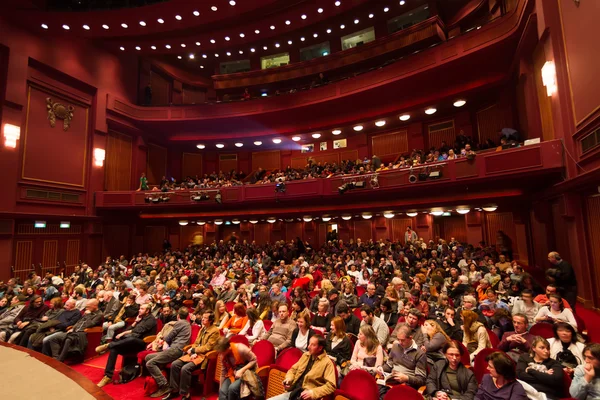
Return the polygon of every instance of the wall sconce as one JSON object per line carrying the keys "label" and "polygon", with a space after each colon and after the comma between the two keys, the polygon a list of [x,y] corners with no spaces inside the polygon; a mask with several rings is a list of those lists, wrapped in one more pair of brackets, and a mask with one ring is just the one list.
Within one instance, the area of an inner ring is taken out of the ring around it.
{"label": "wall sconce", "polygon": [[548,96],[551,97],[557,90],[556,76],[556,72],[555,65],[553,61],[547,61],[542,68],[541,72],[542,76],[543,85],[546,87]]}
{"label": "wall sconce", "polygon": [[20,137],[20,127],[15,125],[10,124],[6,123],[8,124],[4,124],[3,134],[5,139],[5,147],[10,148],[16,148],[17,141]]}
{"label": "wall sconce", "polygon": [[105,159],[105,150],[103,149],[95,148],[94,151],[94,162],[95,166],[100,167],[102,167]]}

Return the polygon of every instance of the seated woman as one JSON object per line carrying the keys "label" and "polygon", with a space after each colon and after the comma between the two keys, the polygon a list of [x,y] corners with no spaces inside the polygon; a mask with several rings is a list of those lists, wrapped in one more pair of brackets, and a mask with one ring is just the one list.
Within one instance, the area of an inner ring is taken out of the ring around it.
{"label": "seated woman", "polygon": [[443,350],[445,358],[434,363],[427,378],[426,385],[426,392],[432,399],[441,400],[449,400],[453,399],[468,400],[472,400],[477,392],[478,386],[474,373],[460,362],[464,349],[452,340],[444,345]]}
{"label": "seated woman", "polygon": [[560,295],[556,294],[549,294],[548,299],[550,304],[540,308],[535,318],[535,322],[547,322],[551,323],[560,322],[566,322],[573,326],[573,328],[577,329],[577,323],[571,310],[564,307],[564,304]]}
{"label": "seated woman", "polygon": [[290,317],[294,320],[296,319],[299,314],[303,312],[306,308],[305,304],[301,298],[295,298],[292,302],[291,308],[292,310]]}
{"label": "seated woman", "polygon": [[382,347],[373,328],[369,325],[365,324],[360,329],[357,342],[355,344],[349,367],[350,370],[361,369],[374,373],[383,365],[384,356]]}
{"label": "seated woman", "polygon": [[15,343],[27,348],[30,336],[37,331],[40,326],[40,324],[50,320],[55,320],[64,311],[62,298],[58,297],[54,297],[50,302],[50,307],[43,316],[34,322],[28,325],[22,330],[22,334]]}
{"label": "seated woman", "polygon": [[311,312],[316,313],[318,310],[318,306],[320,299],[327,299],[327,290],[322,288],[323,289],[320,289],[318,294],[312,298],[309,308]]}
{"label": "seated woman", "polygon": [[330,333],[326,339],[326,345],[325,349],[327,354],[335,363],[337,367],[342,367],[345,362],[349,361],[352,355],[352,344],[346,333],[345,321],[339,316],[332,319],[330,327]]}
{"label": "seated woman", "polygon": [[[257,364],[257,360],[256,356],[249,347],[241,343],[230,343],[229,339],[225,338],[221,338],[217,343],[215,349],[220,355],[222,362],[221,376],[220,377],[219,400],[238,400],[251,394],[259,398],[264,397],[264,390],[260,379],[255,372]],[[250,388],[250,393],[246,394],[242,393],[242,383],[244,383]]]}
{"label": "seated woman", "polygon": [[292,334],[292,346],[297,348],[303,351],[307,351],[307,347],[310,339],[316,333],[310,326],[310,315],[308,310],[306,310],[299,314],[296,319],[297,326],[294,330]]}
{"label": "seated woman", "polygon": [[393,310],[392,302],[387,298],[383,298],[380,303],[379,307],[381,311],[379,318],[383,320],[389,327],[395,327],[398,321],[398,313]]}
{"label": "seated woman", "polygon": [[516,379],[515,368],[512,359],[502,352],[499,351],[489,354],[486,358],[489,374],[484,375],[475,397],[476,400],[527,400],[528,398],[521,384]]}
{"label": "seated woman", "polygon": [[328,311],[330,305],[329,301],[325,298],[320,298],[318,305],[318,310],[312,319],[310,324],[313,329],[318,328],[319,330],[326,331],[329,329],[332,316]]}
{"label": "seated woman", "polygon": [[248,321],[248,317],[246,315],[246,309],[243,303],[236,303],[234,307],[234,315],[227,321],[223,327],[223,332],[225,336],[230,337],[234,335],[239,333],[244,327]]}
{"label": "seated woman", "polygon": [[431,319],[436,319],[442,317],[444,314],[445,310],[449,305],[449,297],[444,294],[438,295],[437,304],[430,308],[430,310],[428,318]]}
{"label": "seated woman", "polygon": [[425,321],[421,329],[423,333],[424,343],[421,349],[426,352],[427,358],[430,364],[440,360],[444,358],[443,350],[446,344],[450,342],[450,338],[439,325],[436,321],[430,319]]}
{"label": "seated woman", "polygon": [[558,362],[550,357],[550,346],[547,340],[538,336],[533,341],[531,347],[530,354],[522,354],[518,361],[516,370],[517,378],[527,383],[539,392],[545,393],[547,398],[551,400],[558,400],[564,391],[563,382],[563,374],[562,365]]}
{"label": "seated woman", "polygon": [[265,320],[268,316],[271,311],[271,304],[272,302],[268,292],[264,291],[265,292],[259,292],[258,296],[257,305],[257,311],[261,320]]}
{"label": "seated woman", "polygon": [[248,308],[247,313],[248,320],[242,331],[239,332],[240,335],[246,336],[248,340],[251,345],[255,342],[266,332],[263,321],[259,318],[258,311],[254,308]]}
{"label": "seated woman", "polygon": [[473,311],[467,310],[463,310],[461,313],[461,317],[463,321],[463,343],[470,353],[471,363],[478,353],[485,348],[491,348],[492,346],[488,333],[484,325],[478,321],[478,314]]}
{"label": "seated woman", "polygon": [[219,329],[223,329],[223,328],[230,318],[230,316],[229,312],[228,312],[225,304],[222,300],[218,300],[215,305],[215,312],[214,310],[215,318],[215,325],[219,327]]}
{"label": "seated woman", "polygon": [[356,308],[358,305],[358,298],[355,293],[355,289],[353,284],[351,283],[353,282],[346,282],[344,285],[343,289],[343,293],[341,297],[341,299],[345,301],[350,308]]}
{"label": "seated woman", "polygon": [[15,318],[12,325],[1,332],[0,333],[0,341],[7,341],[10,343],[18,343],[17,339],[22,334],[26,327],[40,320],[48,310],[50,308],[44,304],[42,297],[34,293],[31,297],[29,304],[24,307]]}
{"label": "seated woman", "polygon": [[573,371],[577,366],[582,364],[584,360],[583,354],[584,344],[578,341],[577,334],[575,330],[570,324],[563,322],[554,323],[554,337],[549,339],[548,340],[550,347],[550,357],[558,361],[563,367],[566,373],[572,375]]}

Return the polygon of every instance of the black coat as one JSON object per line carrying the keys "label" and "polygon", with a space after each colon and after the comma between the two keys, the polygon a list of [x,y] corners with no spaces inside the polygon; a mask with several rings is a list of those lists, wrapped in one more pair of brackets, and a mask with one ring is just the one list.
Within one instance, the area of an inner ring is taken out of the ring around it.
{"label": "black coat", "polygon": [[529,364],[534,362],[532,358],[529,354],[522,354],[518,361],[516,370],[517,378],[529,384],[539,392],[546,393],[547,398],[553,400],[561,398],[564,392],[563,379],[564,374],[562,365],[557,361],[551,358],[546,359],[542,364],[549,370],[553,370],[552,374],[538,371],[531,368],[528,371]]}
{"label": "black coat", "polygon": [[[449,366],[448,360],[440,360],[435,363],[431,369],[426,381],[426,393],[432,397],[435,397],[435,393],[440,390],[445,391],[450,394],[452,391],[446,372],[446,371]],[[460,363],[457,372],[457,378],[460,389],[461,395],[460,397],[451,396],[453,399],[464,400],[470,400],[474,399],[478,389],[478,385],[474,373],[461,364]]]}
{"label": "black coat", "polygon": [[[291,345],[293,347],[295,347],[296,340],[298,336],[299,332],[299,328],[295,328],[292,334],[292,338]],[[316,332],[311,328],[309,328],[308,330],[307,347],[311,338]]]}
{"label": "black coat", "polygon": [[336,364],[341,366],[342,363],[351,359],[352,353],[352,345],[350,340],[346,335],[342,340],[336,347],[332,349],[332,336],[330,335],[327,337],[325,350],[328,356],[336,357]]}

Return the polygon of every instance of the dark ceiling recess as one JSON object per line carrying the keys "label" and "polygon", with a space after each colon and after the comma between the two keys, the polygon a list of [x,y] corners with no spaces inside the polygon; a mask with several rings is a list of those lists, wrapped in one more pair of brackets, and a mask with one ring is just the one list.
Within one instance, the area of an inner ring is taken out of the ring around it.
{"label": "dark ceiling recess", "polygon": [[46,0],[44,9],[47,11],[72,11],[76,12],[100,10],[104,10],[139,7],[170,1],[168,0]]}

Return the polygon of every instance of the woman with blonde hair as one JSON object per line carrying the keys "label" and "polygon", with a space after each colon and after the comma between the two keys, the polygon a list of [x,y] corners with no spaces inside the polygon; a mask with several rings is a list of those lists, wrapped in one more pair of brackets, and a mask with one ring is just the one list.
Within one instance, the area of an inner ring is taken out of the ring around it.
{"label": "woman with blonde hair", "polygon": [[[385,290],[385,298],[389,299],[391,303],[391,311],[397,313],[399,308],[399,307],[403,307],[403,302],[400,300],[398,292],[394,287],[393,285],[388,285],[386,289]],[[402,305],[399,304],[401,303]]]}
{"label": "woman with blonde hair", "polygon": [[330,280],[326,279],[325,279],[321,281],[321,289],[324,289],[326,292],[327,294],[330,290],[334,289],[334,287]]}
{"label": "woman with blonde hair", "polygon": [[353,353],[350,362],[349,370],[362,369],[374,373],[380,366],[382,368],[384,356],[382,347],[373,328],[369,325],[365,324],[360,329],[357,342],[355,344]]}
{"label": "woman with blonde hair", "polygon": [[427,319],[422,326],[422,331],[424,335],[424,343],[421,349],[426,352],[428,362],[433,363],[443,359],[444,357],[443,349],[446,344],[451,341],[450,337],[447,335],[437,322],[431,319]]}
{"label": "woman with blonde hair", "polygon": [[478,321],[479,316],[476,312],[468,310],[463,310],[461,313],[461,318],[463,321],[463,343],[470,353],[471,363],[479,352],[485,348],[491,348],[492,346],[488,333],[484,325]]}
{"label": "woman with blonde hair", "polygon": [[218,329],[223,329],[223,328],[228,321],[230,317],[230,315],[226,308],[225,304],[222,300],[218,300],[215,305],[215,308],[214,312],[215,316],[215,320],[214,324],[220,328]]}

